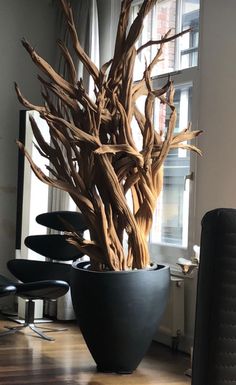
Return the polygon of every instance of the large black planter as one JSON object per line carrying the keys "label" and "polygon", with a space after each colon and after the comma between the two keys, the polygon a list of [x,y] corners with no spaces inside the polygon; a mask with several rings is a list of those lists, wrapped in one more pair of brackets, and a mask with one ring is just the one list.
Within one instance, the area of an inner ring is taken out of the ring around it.
{"label": "large black planter", "polygon": [[169,291],[170,275],[169,267],[160,265],[156,269],[113,272],[96,272],[88,270],[88,262],[73,263],[72,272],[71,287],[72,299],[75,312],[81,331],[89,349],[97,365],[97,370],[105,372],[131,373],[136,369],[149,347],[167,303]]}

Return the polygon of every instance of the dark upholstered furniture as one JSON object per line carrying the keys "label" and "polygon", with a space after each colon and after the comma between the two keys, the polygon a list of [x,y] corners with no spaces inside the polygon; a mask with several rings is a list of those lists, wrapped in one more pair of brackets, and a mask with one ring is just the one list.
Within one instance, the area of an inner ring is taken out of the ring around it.
{"label": "dark upholstered furniture", "polygon": [[[16,295],[28,299],[25,316],[25,323],[23,327],[28,326],[44,339],[52,340],[52,338],[47,336],[34,325],[34,304],[33,299],[55,299],[65,294],[69,289],[70,280],[71,264],[67,263],[60,263],[55,261],[65,262],[73,261],[83,256],[76,247],[67,242],[67,235],[61,233],[59,234],[31,235],[25,238],[25,245],[32,250],[47,258],[52,261],[39,261],[24,259],[15,259],[8,261],[7,265],[9,270],[22,283],[16,284]],[[73,230],[77,232],[82,236],[84,231],[87,227],[82,214],[76,212],[64,211],[59,211],[50,213],[43,213],[36,217],[36,221],[40,224],[61,232]],[[4,334],[15,332],[22,329],[22,326],[12,328]]]}
{"label": "dark upholstered furniture", "polygon": [[68,283],[70,282],[71,265],[63,263],[53,262],[53,267],[51,262],[34,260],[22,259],[13,259],[7,262],[7,266],[10,272],[18,279],[23,282],[28,282],[40,280],[62,280]]}
{"label": "dark upholstered furniture", "polygon": [[[45,300],[49,300],[56,299],[65,294],[69,290],[69,286],[66,282],[58,280],[53,279],[47,280],[36,280],[34,281],[31,276],[31,281],[25,282],[15,282],[3,276],[0,276],[0,296],[14,294],[22,298],[27,299],[25,311],[25,321],[23,325],[9,328],[7,326],[7,331],[0,333],[0,336],[8,335],[9,334],[13,334],[19,331],[28,326],[32,330],[39,336],[47,340],[54,340],[53,338],[48,336],[43,333],[43,331],[36,327],[34,323],[34,300],[39,299]],[[10,265],[14,266],[14,261],[17,263],[19,260],[12,260]],[[47,328],[48,331],[54,331],[54,329]]]}
{"label": "dark upholstered furniture", "polygon": [[[84,254],[79,251],[76,247],[67,241],[68,235],[61,233],[59,234],[31,235],[25,238],[25,245],[32,250],[49,259],[63,262],[68,261],[74,261],[82,257]],[[56,211],[54,212],[44,213],[37,216],[36,221],[40,224],[61,232],[69,232],[72,230],[83,236],[83,233],[87,228],[84,217],[81,213],[70,211]]]}
{"label": "dark upholstered furniture", "polygon": [[202,218],[202,224],[200,258],[196,310],[196,317],[193,356],[192,379],[192,385],[236,385],[236,209],[224,209],[219,208],[209,212]]}
{"label": "dark upholstered furniture", "polygon": [[16,293],[16,288],[9,279],[4,276],[0,275],[0,297],[3,297],[8,296]]}
{"label": "dark upholstered furniture", "polygon": [[41,214],[36,217],[36,222],[49,228],[60,231],[68,231],[72,230],[81,233],[81,234],[88,228],[84,217],[82,213],[71,211],[53,211],[55,212],[50,212]]}
{"label": "dark upholstered furniture", "polygon": [[[14,295],[17,289],[16,288],[9,279],[2,275],[0,275],[0,297],[6,297],[4,296]],[[0,334],[1,336],[1,332]]]}
{"label": "dark upholstered furniture", "polygon": [[75,246],[70,244],[67,240],[69,236],[62,234],[46,234],[44,235],[31,235],[26,237],[24,242],[27,247],[41,255],[52,260],[65,261],[73,261],[77,259],[82,257],[83,255]]}
{"label": "dark upholstered furniture", "polygon": [[84,254],[79,251],[76,247],[67,241],[68,236],[63,233],[72,230],[83,236],[83,232],[87,229],[87,225],[85,222],[84,217],[81,213],[70,211],[56,211],[38,215],[36,218],[37,223],[60,232],[60,234],[30,235],[25,238],[25,244],[28,248],[41,255],[47,258],[47,262],[23,260],[18,260],[18,262],[9,262],[8,266],[12,273],[18,278],[26,282],[31,273],[39,272],[43,279],[60,279],[70,283],[70,276],[71,264],[61,263],[54,262],[71,262],[81,258]]}
{"label": "dark upholstered furniture", "polygon": [[[11,272],[16,278],[21,279],[26,282],[34,276],[44,277],[41,279],[59,279],[70,283],[70,278],[71,264],[67,263],[59,263],[62,262],[68,262],[73,261],[83,256],[76,247],[66,241],[67,236],[60,234],[46,234],[44,235],[34,235],[26,237],[25,244],[28,248],[48,259],[47,261],[27,260],[26,259],[12,260],[8,262],[8,267]],[[59,261],[61,262],[54,262]]]}

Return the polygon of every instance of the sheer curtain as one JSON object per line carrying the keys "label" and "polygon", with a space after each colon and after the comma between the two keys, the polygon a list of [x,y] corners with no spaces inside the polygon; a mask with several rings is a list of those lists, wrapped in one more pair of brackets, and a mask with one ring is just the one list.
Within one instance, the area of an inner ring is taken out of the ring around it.
{"label": "sheer curtain", "polygon": [[[82,46],[95,64],[99,67],[99,40],[98,17],[97,0],[72,0],[71,2],[79,39]],[[46,314],[57,317],[57,319],[64,320],[70,320],[75,318],[70,293],[69,291],[66,295],[58,299],[57,302],[46,304],[45,309]],[[67,193],[57,189],[50,189],[49,194],[48,211],[67,210],[77,210],[74,203]],[[85,87],[91,95],[92,94],[94,85],[91,78],[88,75],[81,62],[78,62],[78,79],[82,78]],[[70,47],[68,32],[65,27],[65,23],[63,23],[62,17],[60,14],[59,29],[60,27],[59,34],[63,40],[65,40],[69,47]],[[66,70],[63,63],[58,59],[60,72],[66,77]],[[71,49],[71,53],[73,53],[73,49]]]}

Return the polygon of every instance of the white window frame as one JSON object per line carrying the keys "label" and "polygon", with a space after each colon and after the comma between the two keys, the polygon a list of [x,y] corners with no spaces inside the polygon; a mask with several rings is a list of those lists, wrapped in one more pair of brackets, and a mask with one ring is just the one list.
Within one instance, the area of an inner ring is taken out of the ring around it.
{"label": "white window frame", "polygon": [[[190,156],[190,170],[194,175],[194,180],[189,182],[190,191],[189,195],[188,238],[188,244],[186,248],[178,246],[149,243],[150,254],[153,261],[168,263],[171,265],[175,265],[179,257],[191,258],[193,253],[192,247],[193,248],[195,236],[194,221],[195,214],[196,186],[195,182],[197,170],[197,156],[194,154]],[[177,65],[179,62],[179,58],[175,62],[175,71],[170,73],[175,85],[187,83],[192,83],[192,98],[191,121],[193,131],[198,129],[199,83],[199,73],[198,66],[181,70],[177,70]],[[114,20],[117,20],[121,1],[113,0],[107,0],[109,4],[116,5],[116,9],[114,9],[110,19],[101,20],[112,27],[114,32]],[[176,11],[178,20],[177,23],[179,29],[175,30],[177,34],[180,30],[181,26],[181,16],[182,0],[179,0]],[[158,82],[165,82],[169,74],[165,73],[153,79],[158,79]],[[132,5],[137,5],[143,1],[141,0],[133,0]],[[115,34],[110,36],[113,43],[114,43]],[[199,62],[199,52],[198,50],[198,64]],[[199,25],[201,25],[200,19],[199,21]],[[201,7],[201,0],[200,2],[200,9]],[[201,10],[200,12],[200,17],[201,19]]]}
{"label": "white window frame", "polygon": [[[189,203],[188,226],[188,237],[187,246],[185,247],[177,245],[154,243],[149,242],[149,248],[152,260],[159,262],[168,263],[171,265],[175,265],[178,258],[183,257],[188,259],[192,258],[195,235],[194,225],[196,192],[196,184],[195,184],[197,168],[197,155],[190,153],[190,173],[193,177],[193,180],[188,179],[185,183],[189,183]],[[178,38],[175,50],[175,63],[174,65],[175,71],[169,72],[153,78],[154,89],[155,88],[162,85],[167,79],[169,75],[173,81],[175,86],[192,83],[191,123],[193,131],[198,129],[198,116],[199,94],[199,73],[198,66],[188,68],[180,69],[181,54],[178,42]],[[182,10],[183,0],[177,0],[176,5],[176,33],[181,32]],[[143,2],[140,0],[133,0],[132,5],[134,6]],[[198,50],[198,64],[199,62],[199,48]],[[200,8],[201,6],[201,0],[200,2]]]}
{"label": "white window frame", "polygon": [[[196,188],[195,181],[197,169],[196,168],[196,155],[191,153],[190,158],[190,174],[193,173],[193,180],[188,179],[187,183],[189,183],[189,204],[188,227],[188,241],[186,247],[168,244],[149,243],[149,247],[151,255],[153,261],[163,262],[171,264],[175,264],[178,258],[182,257],[187,258],[192,258],[192,252],[195,236],[194,228],[195,206],[195,190]],[[198,116],[199,94],[199,74],[198,67],[192,67],[184,70],[176,71],[170,74],[175,86],[192,83],[192,92],[191,117],[192,130],[198,130]],[[162,75],[161,75],[153,79],[155,86],[161,86],[167,79],[170,73]]]}

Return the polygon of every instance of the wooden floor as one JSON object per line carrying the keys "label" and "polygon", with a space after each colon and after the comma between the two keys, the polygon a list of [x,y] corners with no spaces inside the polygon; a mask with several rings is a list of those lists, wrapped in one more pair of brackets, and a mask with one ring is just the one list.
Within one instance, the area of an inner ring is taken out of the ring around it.
{"label": "wooden floor", "polygon": [[[178,353],[172,353],[169,348],[165,347],[154,342],[136,371],[130,375],[105,374],[96,372],[96,366],[85,344],[78,327],[72,323],[60,324],[62,323],[53,323],[54,327],[60,327],[65,326],[69,328],[66,332],[54,333],[56,340],[52,342],[33,336],[31,331],[27,328],[24,332],[6,336],[0,338],[0,385],[22,385],[26,384],[37,385],[45,384],[88,385],[190,385],[191,381],[190,378],[184,375],[184,371],[189,368],[189,356]],[[17,326],[14,322],[0,320],[0,331],[3,331],[4,325],[13,326]]]}

